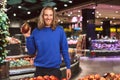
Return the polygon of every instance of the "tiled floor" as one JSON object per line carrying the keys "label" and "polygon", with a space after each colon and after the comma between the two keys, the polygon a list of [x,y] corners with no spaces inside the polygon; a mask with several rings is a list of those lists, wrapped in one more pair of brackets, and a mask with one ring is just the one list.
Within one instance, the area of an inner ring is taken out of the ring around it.
{"label": "tiled floor", "polygon": [[101,75],[102,76],[104,74],[109,72],[120,73],[120,57],[98,57],[94,58],[84,57],[80,57],[80,64],[81,72],[78,72],[80,73],[71,79],[72,80],[78,80],[80,78],[90,74],[96,74],[96,73]]}

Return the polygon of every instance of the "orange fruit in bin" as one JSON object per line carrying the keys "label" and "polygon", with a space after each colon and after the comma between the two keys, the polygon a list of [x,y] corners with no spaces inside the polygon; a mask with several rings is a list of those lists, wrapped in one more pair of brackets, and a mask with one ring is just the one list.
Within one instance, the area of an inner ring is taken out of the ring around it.
{"label": "orange fruit in bin", "polygon": [[40,76],[39,76],[35,79],[38,80],[45,80],[44,77]]}
{"label": "orange fruit in bin", "polygon": [[29,80],[34,80],[34,78],[30,78]]}
{"label": "orange fruit in bin", "polygon": [[66,78],[62,78],[62,80],[68,80]]}
{"label": "orange fruit in bin", "polygon": [[60,80],[58,78],[53,75],[51,75],[50,78],[52,80]]}
{"label": "orange fruit in bin", "polygon": [[49,76],[50,75],[47,75],[43,76],[45,80],[51,80]]}

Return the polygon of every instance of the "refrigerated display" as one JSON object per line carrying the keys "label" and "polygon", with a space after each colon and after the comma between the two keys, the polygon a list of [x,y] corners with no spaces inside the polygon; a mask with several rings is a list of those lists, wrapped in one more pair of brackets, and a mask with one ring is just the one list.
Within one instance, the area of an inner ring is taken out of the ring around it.
{"label": "refrigerated display", "polygon": [[113,56],[120,55],[120,40],[116,39],[100,39],[96,40],[91,40],[91,47],[90,48],[92,57],[93,56]]}

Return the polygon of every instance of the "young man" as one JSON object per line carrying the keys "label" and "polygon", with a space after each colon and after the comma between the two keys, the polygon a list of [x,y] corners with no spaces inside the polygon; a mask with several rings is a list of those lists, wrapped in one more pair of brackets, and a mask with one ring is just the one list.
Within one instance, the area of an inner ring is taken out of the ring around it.
{"label": "young man", "polygon": [[34,64],[36,67],[35,77],[36,76],[42,75],[40,76],[49,75],[53,75],[61,79],[61,76],[60,65],[62,61],[61,55],[63,58],[66,64],[67,69],[66,70],[66,76],[67,80],[69,80],[71,76],[70,62],[70,58],[68,52],[68,45],[65,33],[63,29],[60,25],[57,24],[57,19],[55,10],[52,7],[48,6],[43,8],[40,15],[38,19],[38,27],[33,30],[31,34],[31,32],[30,29],[27,33],[23,33],[23,34],[26,38],[26,44],[28,51],[29,54],[36,54],[36,56],[34,60]]}

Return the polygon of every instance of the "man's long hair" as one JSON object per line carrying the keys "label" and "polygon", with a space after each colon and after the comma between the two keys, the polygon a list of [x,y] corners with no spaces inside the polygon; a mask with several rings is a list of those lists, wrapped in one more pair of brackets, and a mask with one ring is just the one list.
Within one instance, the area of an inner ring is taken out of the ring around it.
{"label": "man's long hair", "polygon": [[55,29],[58,23],[58,17],[56,16],[56,12],[53,7],[49,6],[47,6],[43,8],[40,15],[38,19],[38,28],[40,29],[46,26],[44,21],[43,14],[44,16],[44,12],[47,8],[48,9],[53,11],[53,20],[51,26],[52,30],[56,30]]}

